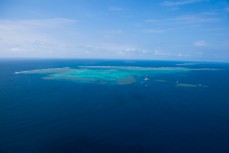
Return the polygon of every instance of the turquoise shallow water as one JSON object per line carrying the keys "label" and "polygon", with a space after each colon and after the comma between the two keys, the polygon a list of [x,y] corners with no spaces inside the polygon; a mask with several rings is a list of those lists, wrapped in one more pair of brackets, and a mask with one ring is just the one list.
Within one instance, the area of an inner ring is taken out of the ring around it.
{"label": "turquoise shallow water", "polygon": [[[111,61],[89,60],[1,60],[0,66],[0,153],[60,153],[64,152],[73,153],[86,153],[97,152],[101,153],[114,152],[137,152],[177,153],[190,152],[201,153],[205,152],[212,153],[218,152],[225,153],[229,152],[229,134],[228,130],[229,124],[229,65],[224,63],[194,63],[162,61]],[[16,75],[15,72],[23,72]]]}
{"label": "turquoise shallow water", "polygon": [[[174,74],[179,73],[183,73],[187,75],[189,75],[185,72],[196,71],[221,71],[224,69],[208,68],[196,68],[174,67],[175,66],[167,67],[150,67],[118,66],[78,66],[78,67],[74,69],[69,67],[57,68],[40,69],[23,71],[15,72],[15,74],[43,74],[47,75],[42,79],[59,80],[65,80],[74,81],[80,83],[91,83],[114,84],[131,84],[137,82],[137,80],[137,79],[141,78],[141,80],[138,80],[139,81],[147,83],[148,80],[153,79],[157,76],[164,75],[171,75],[168,73]],[[183,88],[184,87],[195,87],[195,84],[186,84],[182,83]],[[177,79],[177,85],[181,87],[181,85]],[[167,82],[167,80],[159,81],[157,82]],[[199,84],[199,87],[201,87],[201,84]]]}

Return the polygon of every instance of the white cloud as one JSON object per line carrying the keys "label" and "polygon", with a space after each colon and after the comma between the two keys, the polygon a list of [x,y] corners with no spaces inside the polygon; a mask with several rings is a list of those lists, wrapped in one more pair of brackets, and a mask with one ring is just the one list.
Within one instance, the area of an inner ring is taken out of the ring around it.
{"label": "white cloud", "polygon": [[202,47],[207,46],[207,42],[203,40],[201,40],[193,42],[193,45],[196,47]]}
{"label": "white cloud", "polygon": [[[104,42],[100,43],[100,40],[88,39],[85,33],[79,37],[74,35],[70,38],[67,36],[71,36],[72,32],[68,29],[77,22],[75,20],[59,18],[53,18],[55,19],[33,20],[0,20],[0,57],[38,57],[67,58],[71,57],[80,58],[133,58],[137,55],[144,53],[146,53],[146,50],[138,48],[133,45],[129,45],[124,43],[113,43],[115,42],[108,43]],[[102,31],[100,35],[113,36],[122,34],[122,30],[109,30],[107,31]],[[73,31],[78,31],[74,26]],[[82,37],[86,37],[86,39],[82,40],[81,41]],[[63,39],[63,35],[66,35]]]}
{"label": "white cloud", "polygon": [[161,3],[161,5],[170,7],[174,7],[186,5],[191,4],[202,2],[206,2],[208,0],[178,0],[176,1],[165,1]]}
{"label": "white cloud", "polygon": [[24,49],[16,47],[10,48],[10,51],[13,52],[20,52],[24,50]]}
{"label": "white cloud", "polygon": [[192,25],[203,24],[219,22],[222,19],[217,16],[217,13],[211,12],[202,12],[204,13],[193,14],[189,14],[177,16],[172,18],[162,19],[148,19],[144,21],[149,24],[160,25]]}
{"label": "white cloud", "polygon": [[9,30],[17,28],[24,29],[29,29],[34,28],[32,29],[39,28],[43,28],[54,27],[60,25],[64,25],[76,23],[76,20],[69,19],[63,18],[53,18],[49,19],[45,19],[29,20],[0,20],[0,30]]}
{"label": "white cloud", "polygon": [[157,49],[153,51],[153,54],[157,56],[171,56],[171,54],[160,50],[158,49]]}
{"label": "white cloud", "polygon": [[160,19],[149,19],[145,20],[145,23],[147,23],[148,29],[144,29],[142,30],[143,32],[152,33],[164,33],[174,31],[178,31],[182,29],[186,30],[189,28],[191,28],[199,26],[207,26],[210,24],[215,24],[220,22],[224,20],[215,12],[213,11],[207,11],[209,12],[205,12],[193,14],[186,14],[168,18]]}
{"label": "white cloud", "polygon": [[54,38],[50,33],[52,30],[60,32],[59,30],[65,26],[71,25],[71,24],[75,23],[75,20],[59,18],[54,18],[54,19],[34,20],[0,20],[0,37],[1,41],[5,41],[8,44],[19,44],[25,42],[33,42],[46,43],[51,41],[51,37]]}
{"label": "white cloud", "polygon": [[[64,49],[65,43],[57,38],[58,33],[61,33],[63,27],[67,27],[77,22],[74,20],[62,18],[51,18],[53,19],[25,20],[0,20],[0,57],[16,57],[21,56],[25,57],[36,56],[34,57],[43,56],[51,56],[51,53],[54,57],[59,54],[64,54]],[[55,52],[56,54],[52,53]]]}
{"label": "white cloud", "polygon": [[209,14],[200,14],[196,15],[187,15],[179,16],[175,18],[171,19],[171,22],[175,22],[183,24],[198,24],[207,23],[211,23],[215,22],[220,21],[220,18],[213,16]]}

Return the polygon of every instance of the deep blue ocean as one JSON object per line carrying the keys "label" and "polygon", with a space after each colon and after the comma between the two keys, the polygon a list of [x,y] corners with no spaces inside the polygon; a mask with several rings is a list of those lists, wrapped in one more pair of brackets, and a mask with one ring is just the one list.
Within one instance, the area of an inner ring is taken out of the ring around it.
{"label": "deep blue ocean", "polygon": [[[187,65],[181,67],[196,68],[208,68],[223,69],[219,71],[192,71],[185,75],[182,73],[178,73],[163,75],[157,75],[155,79],[160,79],[167,80],[169,83],[161,83],[152,81],[146,86],[138,82],[127,85],[105,85],[89,83],[78,83],[66,80],[47,80],[41,79],[41,75],[15,75],[14,72],[18,71],[51,68],[68,67],[74,68],[78,66],[129,66],[152,67],[175,67],[180,63],[185,62],[167,61],[146,61],[104,60],[32,60],[0,59],[0,153],[229,153],[229,63],[200,63]],[[208,86],[207,88],[191,87],[179,87],[173,86],[178,78],[181,82],[196,84],[200,83]]]}

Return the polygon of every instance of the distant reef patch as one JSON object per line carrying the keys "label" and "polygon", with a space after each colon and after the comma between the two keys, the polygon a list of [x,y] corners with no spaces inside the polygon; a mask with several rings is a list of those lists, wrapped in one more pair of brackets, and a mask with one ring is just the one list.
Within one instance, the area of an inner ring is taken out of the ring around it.
{"label": "distant reef patch", "polygon": [[[197,68],[175,67],[144,67],[124,66],[79,66],[75,68],[66,67],[60,68],[54,68],[40,69],[21,71],[16,72],[14,73],[18,75],[21,74],[40,74],[45,75],[41,78],[48,80],[67,80],[76,82],[87,83],[113,84],[124,85],[136,83],[139,78],[142,78],[142,81],[150,81],[150,80],[149,76],[153,76],[162,74],[179,73],[184,73],[192,71],[212,71],[219,70],[221,69],[203,68]],[[183,87],[198,87],[199,85],[179,83],[180,84],[176,84],[176,86]],[[160,79],[157,79],[156,82],[166,83],[168,81]]]}

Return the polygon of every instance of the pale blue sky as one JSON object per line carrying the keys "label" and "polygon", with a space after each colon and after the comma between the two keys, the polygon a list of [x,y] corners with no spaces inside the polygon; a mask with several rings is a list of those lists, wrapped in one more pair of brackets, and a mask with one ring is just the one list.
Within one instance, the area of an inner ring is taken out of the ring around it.
{"label": "pale blue sky", "polygon": [[0,57],[11,57],[15,58],[19,57],[28,58],[89,58],[112,59],[140,59],[173,60],[220,61],[229,61],[229,1],[225,0],[127,0],[0,0]]}

